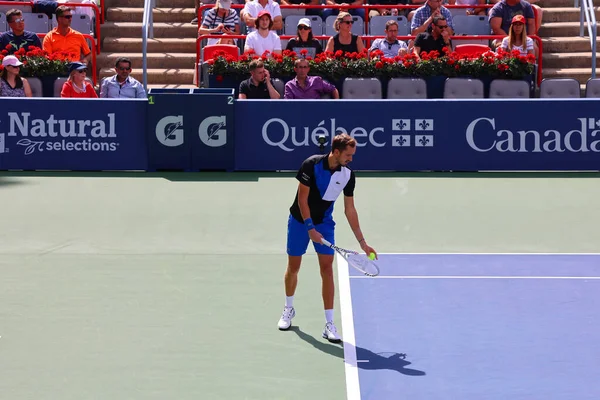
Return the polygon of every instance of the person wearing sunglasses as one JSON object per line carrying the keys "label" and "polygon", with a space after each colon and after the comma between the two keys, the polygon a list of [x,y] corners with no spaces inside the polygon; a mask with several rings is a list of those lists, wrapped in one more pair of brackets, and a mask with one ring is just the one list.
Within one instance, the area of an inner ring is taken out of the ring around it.
{"label": "person wearing sunglasses", "polygon": [[363,41],[359,36],[352,33],[353,18],[351,14],[347,12],[340,12],[334,22],[334,28],[338,33],[334,36],[330,37],[327,43],[326,51],[335,53],[339,50],[350,53],[354,52],[361,53],[365,47]]}
{"label": "person wearing sunglasses", "polygon": [[[6,14],[6,18],[9,30],[1,34],[0,35],[0,50],[7,50],[9,55],[22,48],[29,50],[30,45],[40,48],[42,47],[40,39],[34,32],[26,31],[25,28],[25,21],[22,14],[22,11],[17,9],[11,9]],[[7,45],[11,45],[9,49],[7,49]]]}
{"label": "person wearing sunglasses", "polygon": [[68,61],[77,62],[81,61],[87,65],[91,59],[91,52],[86,40],[82,34],[71,28],[72,15],[71,10],[68,6],[59,6],[56,10],[57,27],[52,30],[44,37],[43,44],[43,49],[49,53],[61,52],[65,52],[69,53]]}
{"label": "person wearing sunglasses", "polygon": [[74,62],[69,65],[69,78],[63,85],[60,98],[98,98],[98,96],[90,81],[86,79],[87,67],[85,64],[78,62]]}
{"label": "person wearing sunglasses", "polygon": [[301,56],[303,48],[307,50],[305,57],[309,57],[313,58],[317,55],[323,52],[322,46],[318,40],[314,39],[312,31],[311,22],[310,18],[302,18],[298,21],[297,28],[297,36],[289,41],[285,49],[296,52],[298,56]]}
{"label": "person wearing sunglasses", "polygon": [[3,69],[0,75],[0,97],[32,97],[32,92],[29,84],[26,79],[20,76],[20,68],[23,64],[14,55],[4,56],[2,63]]}
{"label": "person wearing sunglasses", "polygon": [[116,75],[104,78],[101,83],[100,98],[146,98],[147,96],[143,86],[138,80],[130,76],[132,70],[131,65],[131,59],[124,57],[119,57],[115,64],[115,69]]}
{"label": "person wearing sunglasses", "polygon": [[450,38],[450,28],[446,20],[443,16],[437,16],[433,18],[432,30],[431,33],[425,32],[420,33],[416,36],[413,49],[414,54],[420,59],[421,52],[425,52],[428,53],[432,51],[438,51],[442,56],[444,53],[443,49],[447,48],[448,52],[452,52],[452,42]]}

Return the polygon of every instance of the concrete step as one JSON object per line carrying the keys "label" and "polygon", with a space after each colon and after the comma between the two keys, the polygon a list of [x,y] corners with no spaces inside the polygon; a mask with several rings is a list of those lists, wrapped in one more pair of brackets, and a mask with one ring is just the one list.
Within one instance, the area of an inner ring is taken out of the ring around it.
{"label": "concrete step", "polygon": [[[576,66],[580,66],[582,67],[587,66],[591,67],[592,58],[590,52],[574,52],[572,53],[544,53],[542,57],[543,59],[543,66],[544,70],[547,68],[567,68]],[[600,54],[597,54],[597,64],[600,65]]]}
{"label": "concrete step", "polygon": [[[189,22],[182,22],[166,23],[162,22],[158,23],[154,23],[154,38],[197,38],[197,26],[189,23]],[[142,22],[106,22],[102,27],[102,35],[105,37],[141,37],[142,33]]]}
{"label": "concrete step", "polygon": [[[550,23],[545,23],[540,27],[539,34],[542,37],[548,37],[552,36],[557,37],[569,37],[578,36],[580,31],[580,22],[552,22]],[[587,35],[587,24],[584,23],[584,35]]]}
{"label": "concrete step", "polygon": [[[580,18],[580,12],[578,8],[568,7],[558,7],[556,8],[552,8],[544,9],[543,14],[543,23],[562,22],[579,22]],[[600,20],[600,7],[595,7],[596,15],[597,20]]]}
{"label": "concrete step", "polygon": [[[105,7],[135,7],[143,9],[145,0],[105,0]],[[156,0],[156,7],[164,7],[185,8],[194,7],[194,0]]]}
{"label": "concrete step", "polygon": [[[148,69],[148,84],[152,84],[163,85],[167,84],[172,85],[193,85],[194,69]],[[107,76],[111,76],[115,74],[114,69],[108,68],[102,68],[99,73],[99,80]],[[135,68],[132,73],[131,76],[143,83],[143,72],[141,68]]]}
{"label": "concrete step", "polygon": [[[547,8],[562,7],[574,7],[574,0],[540,0],[537,4],[541,7],[545,9]],[[600,6],[600,0],[593,0],[593,4],[596,6]]]}
{"label": "concrete step", "polygon": [[[196,53],[196,41],[195,36],[191,38],[170,38],[148,39],[147,46],[148,52],[163,52],[186,53]],[[142,41],[141,37],[134,38],[106,37],[103,43],[102,52],[129,52],[142,53]]]}
{"label": "concrete step", "polygon": [[[166,69],[189,68],[193,69],[196,57],[195,53],[148,53],[147,58],[147,64],[150,69],[161,68]],[[97,57],[97,64],[104,67],[114,66],[118,57],[126,57],[132,60],[132,66],[136,69],[142,68],[143,62],[143,55],[139,53],[104,52]]]}
{"label": "concrete step", "polygon": [[578,80],[581,84],[585,84],[591,76],[591,68],[547,68],[543,67],[543,78],[574,78]]}
{"label": "concrete step", "polygon": [[[155,8],[153,14],[153,19],[154,23],[161,22],[190,22],[195,16],[195,8]],[[115,22],[137,22],[141,23],[143,20],[143,8],[123,7],[112,7],[107,10],[107,20]]]}
{"label": "concrete step", "polygon": [[[574,52],[587,52],[591,55],[591,49],[589,37],[580,37],[576,36],[574,37],[546,37],[542,38],[543,50],[544,53]],[[600,38],[597,38],[597,48],[600,49]]]}

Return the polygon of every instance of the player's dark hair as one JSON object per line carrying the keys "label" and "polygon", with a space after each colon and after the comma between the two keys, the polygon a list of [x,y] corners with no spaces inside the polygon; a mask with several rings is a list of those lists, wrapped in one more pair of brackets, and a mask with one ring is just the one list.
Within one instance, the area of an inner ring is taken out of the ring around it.
{"label": "player's dark hair", "polygon": [[356,140],[352,137],[345,133],[337,135],[333,138],[331,147],[331,151],[340,150],[338,151],[342,152],[348,147],[356,147]]}

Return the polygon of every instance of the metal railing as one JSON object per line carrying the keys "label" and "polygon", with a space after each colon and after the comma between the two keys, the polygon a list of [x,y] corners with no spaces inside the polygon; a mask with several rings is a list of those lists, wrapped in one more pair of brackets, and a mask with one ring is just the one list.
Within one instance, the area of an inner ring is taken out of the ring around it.
{"label": "metal railing", "polygon": [[154,39],[153,22],[153,10],[155,7],[155,0],[145,0],[144,5],[143,21],[142,32],[142,47],[143,67],[142,65],[143,73],[143,85],[147,93],[147,44],[148,38]]}
{"label": "metal railing", "polygon": [[596,59],[597,37],[597,23],[595,13],[595,8],[592,0],[581,0],[581,4],[579,4],[579,0],[575,0],[575,7],[580,7],[580,37],[584,37],[584,18],[587,25],[592,54],[592,78],[596,78]]}

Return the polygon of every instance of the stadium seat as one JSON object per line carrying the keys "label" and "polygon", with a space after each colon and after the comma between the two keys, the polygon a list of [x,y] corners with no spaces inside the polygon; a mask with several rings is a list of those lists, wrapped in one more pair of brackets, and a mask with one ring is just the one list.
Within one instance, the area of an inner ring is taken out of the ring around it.
{"label": "stadium seat", "polygon": [[453,18],[456,16],[466,16],[467,14],[467,8],[458,8],[450,7],[452,8],[448,8]]}
{"label": "stadium seat", "polygon": [[31,13],[32,11],[32,6],[30,5],[19,5],[17,6],[8,4],[8,5],[3,4],[1,5],[0,6],[0,13],[4,14],[8,11],[12,9],[18,8],[20,10],[24,13]]}
{"label": "stadium seat", "polygon": [[285,83],[281,80],[277,78],[272,78],[272,83],[274,87],[279,93],[282,100],[284,97],[285,87]]}
{"label": "stadium seat", "polygon": [[[352,16],[354,22],[351,31],[353,34],[361,36],[365,34],[364,29],[364,22],[362,18],[358,16]],[[333,36],[337,34],[334,28],[334,22],[338,16],[332,15],[326,19],[325,24],[324,31],[324,35],[329,36]]]}
{"label": "stadium seat", "polygon": [[394,78],[389,81],[387,91],[387,99],[427,99],[427,89],[426,80],[419,78]]}
{"label": "stadium seat", "polygon": [[600,98],[600,78],[591,78],[587,81],[586,85],[585,96],[587,98]]}
{"label": "stadium seat", "polygon": [[369,34],[373,36],[385,36],[385,29],[386,23],[390,20],[395,20],[398,24],[398,36],[410,35],[410,24],[405,16],[382,16],[380,15],[369,18]]}
{"label": "stadium seat", "polygon": [[447,78],[444,85],[444,98],[463,99],[484,98],[484,86],[482,81],[478,79],[460,78]]}
{"label": "stadium seat", "polygon": [[54,83],[54,93],[53,97],[60,97],[61,95],[62,88],[64,84],[68,79],[69,78],[64,77],[60,77],[56,79]]}
{"label": "stadium seat", "polygon": [[313,36],[319,36],[323,34],[323,22],[320,16],[292,15],[285,18],[284,23],[284,35],[296,35],[297,31],[297,27],[298,21],[302,18],[309,18],[311,21],[311,25]]}
{"label": "stadium seat", "polygon": [[25,26],[27,31],[30,31],[36,33],[48,33],[50,29],[50,21],[46,14],[34,13],[23,13],[23,17],[25,21]]}
{"label": "stadium seat", "polygon": [[459,44],[455,46],[455,51],[459,54],[471,54],[477,57],[482,54],[492,49],[489,46],[480,44]]}
{"label": "stadium seat", "polygon": [[80,14],[73,14],[72,22],[71,24],[71,28],[83,34],[89,34],[94,35],[93,25],[91,20],[88,15]]}
{"label": "stadium seat", "polygon": [[530,89],[529,85],[526,81],[522,80],[500,79],[495,79],[491,82],[490,87],[489,98],[530,98]]}
{"label": "stadium seat", "polygon": [[27,77],[26,79],[30,86],[32,93],[32,97],[43,97],[43,88],[42,83],[40,79],[35,77]]}
{"label": "stadium seat", "polygon": [[342,97],[345,99],[382,99],[382,86],[380,81],[376,78],[345,78],[342,89],[343,93]]}
{"label": "stadium seat", "polygon": [[458,15],[453,17],[453,23],[455,34],[460,35],[460,34],[469,35],[491,35],[491,29],[488,20],[486,16],[476,16]]}
{"label": "stadium seat", "polygon": [[235,60],[239,60],[240,51],[238,46],[236,45],[216,44],[218,45],[208,45],[203,47],[201,53],[201,61],[208,60],[214,58],[214,54],[220,51],[224,51],[227,55],[231,55]]}
{"label": "stadium seat", "polygon": [[8,27],[6,19],[6,16],[4,12],[0,12],[0,32],[4,32],[7,31]]}
{"label": "stadium seat", "polygon": [[579,81],[573,78],[546,78],[548,79],[543,79],[540,85],[540,98],[581,98]]}
{"label": "stadium seat", "polygon": [[293,16],[301,16],[301,17],[305,16],[306,10],[307,9],[301,8],[281,8],[280,11],[281,11],[281,15],[284,20],[288,18],[286,17]]}

